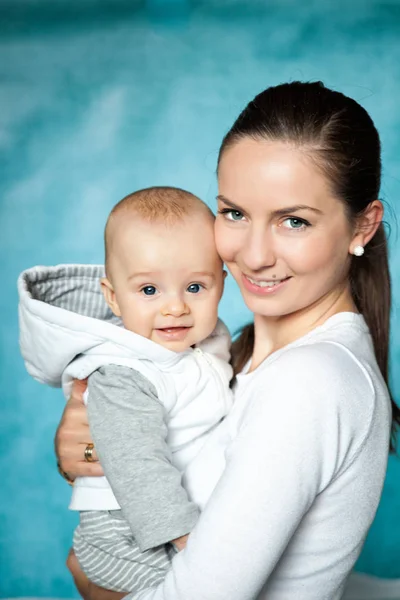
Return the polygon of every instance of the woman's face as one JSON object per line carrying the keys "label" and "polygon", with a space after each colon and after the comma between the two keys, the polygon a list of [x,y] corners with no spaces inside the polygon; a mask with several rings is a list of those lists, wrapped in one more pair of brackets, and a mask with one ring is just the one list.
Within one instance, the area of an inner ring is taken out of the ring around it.
{"label": "woman's face", "polygon": [[257,315],[268,317],[278,317],[294,313],[333,299],[346,287],[349,264],[349,250],[352,240],[352,229],[346,216],[343,203],[332,195],[327,180],[304,151],[282,142],[255,141],[249,138],[244,138],[225,150],[220,161],[218,177],[219,181],[218,212],[215,226],[217,249],[239,286],[247,306]]}

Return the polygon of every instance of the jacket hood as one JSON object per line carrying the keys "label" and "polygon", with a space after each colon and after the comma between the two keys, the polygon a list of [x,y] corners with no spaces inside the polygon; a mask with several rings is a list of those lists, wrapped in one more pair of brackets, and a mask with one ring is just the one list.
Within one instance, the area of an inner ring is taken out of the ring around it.
{"label": "jacket hood", "polygon": [[22,272],[18,280],[19,304],[20,348],[28,371],[35,379],[53,386],[61,386],[61,378],[64,371],[73,359],[80,355],[92,352],[102,354],[111,346],[117,345],[120,353],[127,356],[138,356],[163,363],[176,362],[178,354],[123,328],[121,320],[113,314],[104,299],[100,285],[100,278],[105,275],[103,265],[60,265],[52,267],[38,266]]}

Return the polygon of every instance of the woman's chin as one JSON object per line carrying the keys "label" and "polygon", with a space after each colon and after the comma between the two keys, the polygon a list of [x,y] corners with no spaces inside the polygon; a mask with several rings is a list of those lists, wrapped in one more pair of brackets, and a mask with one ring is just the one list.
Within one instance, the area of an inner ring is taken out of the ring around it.
{"label": "woman's chin", "polygon": [[292,312],[289,307],[284,307],[281,302],[271,302],[269,298],[268,300],[262,297],[258,297],[250,296],[242,292],[245,303],[248,309],[253,313],[255,317],[259,316],[264,318],[268,318],[275,319]]}

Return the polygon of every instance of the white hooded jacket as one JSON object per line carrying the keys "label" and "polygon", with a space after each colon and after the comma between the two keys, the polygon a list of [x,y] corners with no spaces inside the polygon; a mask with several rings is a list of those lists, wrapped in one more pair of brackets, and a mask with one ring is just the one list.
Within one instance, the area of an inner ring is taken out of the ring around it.
{"label": "white hooded jacket", "polygon": [[[18,280],[19,297],[20,347],[28,372],[39,381],[55,387],[62,386],[65,396],[69,398],[73,379],[84,379],[105,364],[127,366],[139,372],[155,386],[159,400],[165,405],[168,421],[168,443],[172,451],[174,464],[182,470],[198,452],[209,432],[231,409],[232,397],[229,387],[232,371],[229,361],[230,335],[224,324],[219,321],[212,335],[196,347],[179,353],[171,351],[145,338],[123,328],[121,321],[112,314],[103,297],[99,281],[105,274],[102,265],[59,265],[54,267],[39,266],[23,271]],[[75,483],[70,508],[74,510],[111,510],[120,508],[105,477],[95,478],[79,478]]]}

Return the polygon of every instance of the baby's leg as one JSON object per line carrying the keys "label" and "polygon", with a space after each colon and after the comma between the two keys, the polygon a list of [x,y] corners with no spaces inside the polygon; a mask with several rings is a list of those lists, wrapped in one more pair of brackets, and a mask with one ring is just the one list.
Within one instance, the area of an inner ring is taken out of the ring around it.
{"label": "baby's leg", "polygon": [[163,580],[170,564],[174,551],[166,546],[162,546],[142,552],[138,548],[127,523],[123,518],[121,511],[86,511],[80,513],[80,523],[75,531],[73,543],[74,551],[82,569],[90,580],[100,586],[114,591],[127,592],[138,592],[146,588],[157,585]]}

